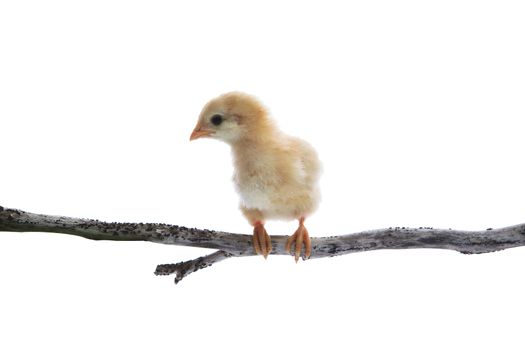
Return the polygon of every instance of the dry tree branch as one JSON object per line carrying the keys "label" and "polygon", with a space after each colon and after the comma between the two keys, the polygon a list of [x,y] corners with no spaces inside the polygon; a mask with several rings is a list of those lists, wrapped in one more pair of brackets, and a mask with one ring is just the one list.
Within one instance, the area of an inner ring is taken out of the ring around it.
{"label": "dry tree branch", "polygon": [[[95,220],[28,213],[20,210],[0,207],[0,231],[21,232],[52,232],[79,236],[94,240],[139,241],[216,249],[214,253],[192,260],[175,264],[166,264],[157,266],[156,275],[176,274],[176,283],[189,274],[228,258],[255,255],[252,245],[251,235],[238,234],[164,224],[140,223],[112,223]],[[311,258],[329,257],[356,252],[385,249],[433,248],[454,250],[467,254],[486,253],[525,245],[525,223],[498,229],[488,229],[480,231],[463,231],[448,229],[393,227],[344,235],[312,238],[312,249]],[[272,236],[272,255],[290,255],[284,248],[288,236]]]}

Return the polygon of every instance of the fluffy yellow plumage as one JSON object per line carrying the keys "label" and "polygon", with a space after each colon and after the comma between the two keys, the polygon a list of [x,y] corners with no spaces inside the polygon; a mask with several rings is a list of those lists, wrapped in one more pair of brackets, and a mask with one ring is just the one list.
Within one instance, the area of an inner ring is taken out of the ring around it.
{"label": "fluffy yellow plumage", "polygon": [[230,144],[233,154],[235,171],[233,180],[241,199],[240,207],[243,214],[254,227],[253,243],[255,251],[266,258],[272,249],[270,238],[266,232],[264,225],[266,219],[299,219],[299,228],[288,240],[286,249],[290,250],[292,243],[296,242],[295,255],[296,262],[299,258],[303,244],[305,248],[305,257],[309,258],[311,250],[310,238],[304,224],[304,219],[316,210],[320,197],[318,183],[321,166],[315,150],[306,142],[298,138],[286,135],[278,129],[265,107],[253,96],[239,92],[229,92],[211,100],[204,106],[190,140],[202,137],[212,137]]}

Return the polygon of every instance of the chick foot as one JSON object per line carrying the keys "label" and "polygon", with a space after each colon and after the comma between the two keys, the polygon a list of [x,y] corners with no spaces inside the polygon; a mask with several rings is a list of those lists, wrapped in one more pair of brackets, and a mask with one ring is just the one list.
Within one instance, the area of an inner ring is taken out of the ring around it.
{"label": "chick foot", "polygon": [[266,259],[268,255],[272,250],[271,240],[264,227],[264,226],[261,222],[257,222],[254,227],[252,241],[255,251],[258,255],[262,255]]}
{"label": "chick foot", "polygon": [[289,254],[291,249],[292,244],[295,242],[295,259],[296,263],[297,263],[301,255],[302,248],[304,243],[305,254],[304,254],[305,260],[309,258],[311,254],[311,241],[307,230],[303,223],[305,219],[301,219],[300,224],[298,228],[293,235],[288,238],[285,249]]}

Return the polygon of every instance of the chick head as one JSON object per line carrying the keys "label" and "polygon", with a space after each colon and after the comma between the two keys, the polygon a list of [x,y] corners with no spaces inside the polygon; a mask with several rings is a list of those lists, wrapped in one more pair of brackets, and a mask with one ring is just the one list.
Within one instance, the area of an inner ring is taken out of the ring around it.
{"label": "chick head", "polygon": [[230,92],[221,95],[209,101],[203,108],[201,112],[197,123],[190,137],[190,141],[203,137],[210,137],[232,144],[244,139],[256,138],[268,131],[271,127],[271,120],[268,118],[266,109],[255,97],[241,92]]}

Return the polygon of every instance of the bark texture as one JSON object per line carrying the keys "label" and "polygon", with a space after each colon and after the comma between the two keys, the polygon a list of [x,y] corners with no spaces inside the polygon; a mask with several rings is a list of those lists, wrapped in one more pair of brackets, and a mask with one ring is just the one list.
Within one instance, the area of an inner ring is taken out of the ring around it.
{"label": "bark texture", "polygon": [[[0,207],[0,231],[17,232],[52,232],[79,236],[94,240],[141,241],[216,249],[217,251],[209,255],[192,260],[175,264],[158,265],[155,274],[160,275],[176,274],[175,282],[178,282],[191,273],[228,258],[255,255],[252,245],[252,236],[204,229],[190,228],[174,225],[146,223],[128,223],[104,222],[96,220],[28,213],[21,210]],[[384,249],[430,248],[454,250],[467,254],[486,253],[525,245],[525,223],[504,228],[475,231],[466,231],[447,229],[436,229],[428,227],[411,228],[405,227],[393,227],[351,234],[323,237],[313,237],[311,258],[322,258],[357,252]],[[288,236],[276,235],[271,237],[273,250],[270,255],[292,255],[284,250]]]}

